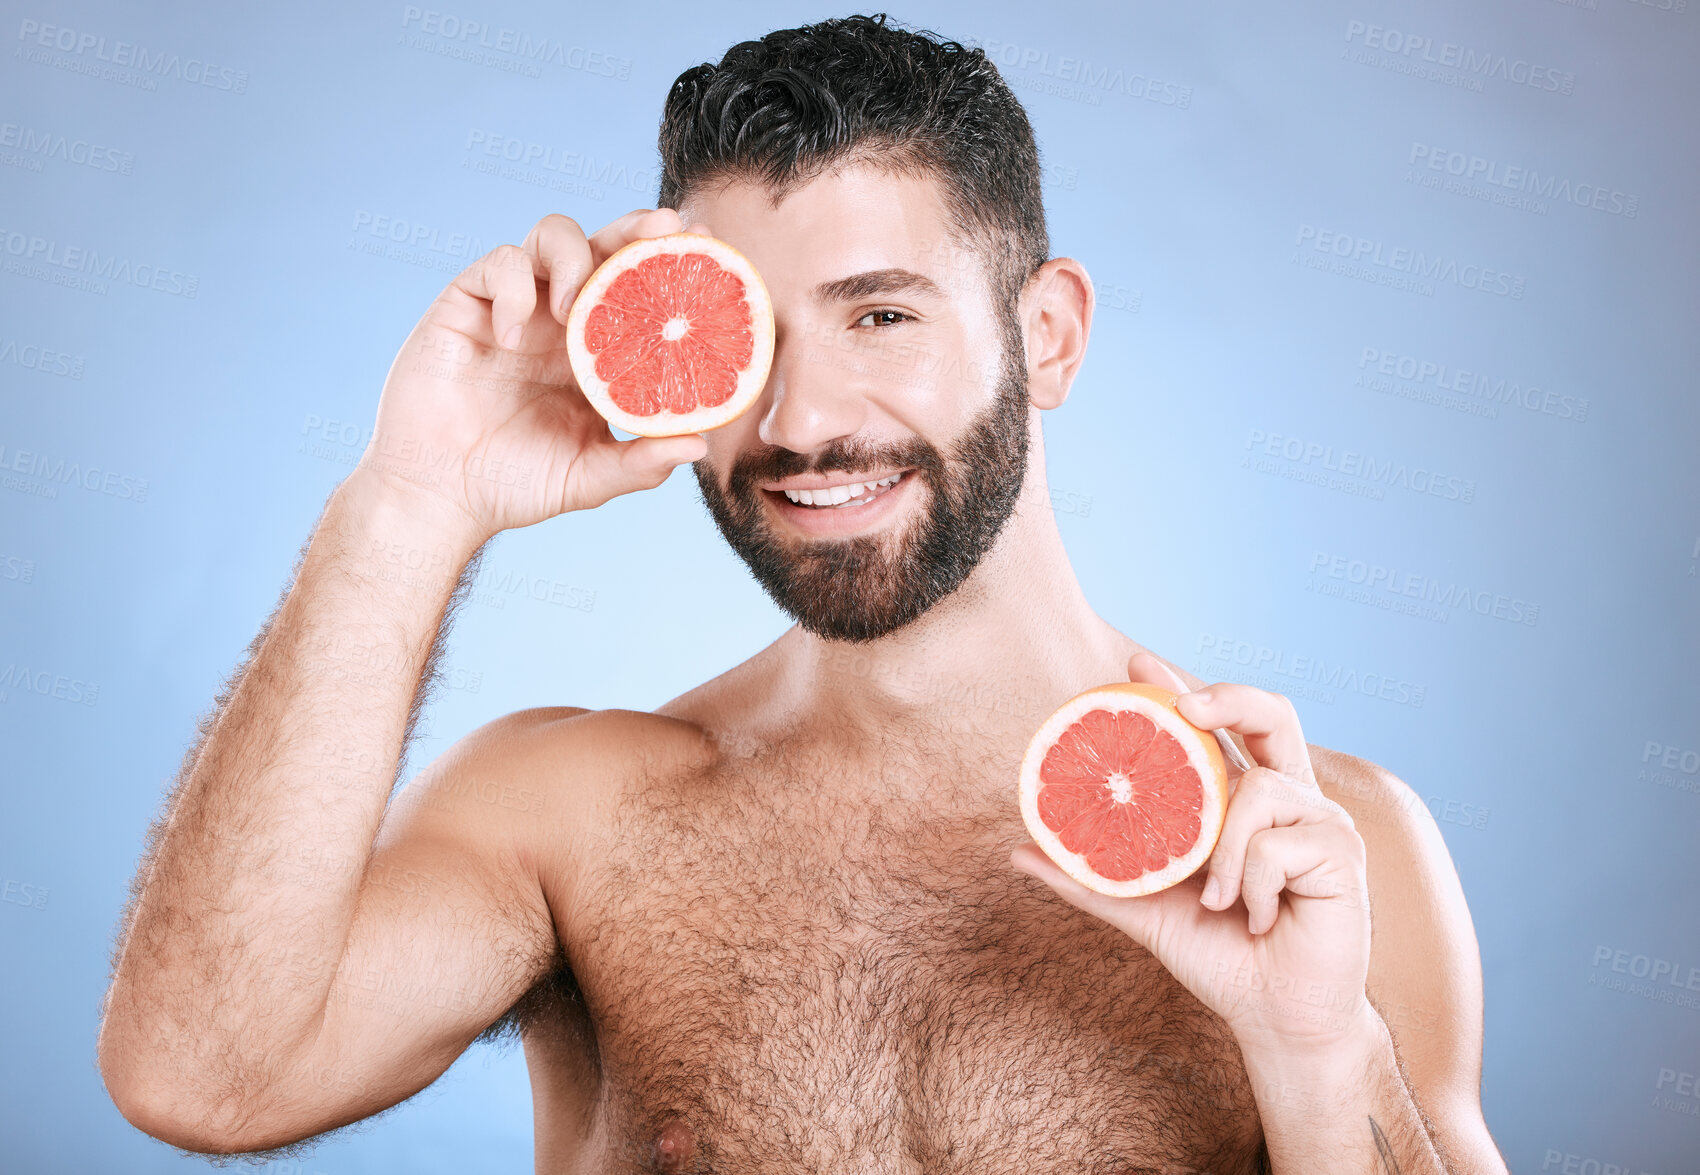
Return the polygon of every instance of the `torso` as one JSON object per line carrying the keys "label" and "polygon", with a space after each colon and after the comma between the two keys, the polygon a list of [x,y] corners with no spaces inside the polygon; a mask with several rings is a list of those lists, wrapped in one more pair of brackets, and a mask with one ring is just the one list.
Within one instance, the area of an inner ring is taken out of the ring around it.
{"label": "torso", "polygon": [[[1013,794],[1028,723],[1006,721],[1004,738],[951,739],[935,731],[890,731],[875,744],[823,737],[724,737],[719,746],[675,753],[677,717],[658,718],[647,769],[622,786],[592,822],[571,909],[556,914],[571,973],[555,978],[583,1007],[557,1000],[554,1020],[526,1032],[537,1112],[539,1172],[710,1172],[863,1175],[1252,1175],[1260,1169],[1261,1130],[1248,1081],[1231,1033],[1125,934],[1070,905],[1008,863],[1010,849],[1028,839]],[[568,1112],[567,1086],[590,1093],[583,1115]]]}

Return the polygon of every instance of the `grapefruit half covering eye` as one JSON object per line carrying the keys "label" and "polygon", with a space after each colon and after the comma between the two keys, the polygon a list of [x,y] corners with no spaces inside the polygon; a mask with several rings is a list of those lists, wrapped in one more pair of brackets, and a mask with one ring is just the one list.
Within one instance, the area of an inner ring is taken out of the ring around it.
{"label": "grapefruit half covering eye", "polygon": [[1115,683],[1084,692],[1060,707],[1033,736],[1020,768],[1019,794],[1022,817],[1031,837],[1060,868],[1085,887],[1110,896],[1138,896],[1163,890],[1187,878],[1207,861],[1221,833],[1228,801],[1227,775],[1222,752],[1213,734],[1192,725],[1176,710],[1174,692],[1144,683]]}
{"label": "grapefruit half covering eye", "polygon": [[704,431],[726,424],[751,406],[764,387],[770,368],[774,342],[772,303],[762,279],[745,256],[726,242],[702,234],[678,233],[634,241],[614,253],[591,275],[575,299],[567,321],[569,359],[577,383],[593,407],[611,423],[637,435],[664,436]]}

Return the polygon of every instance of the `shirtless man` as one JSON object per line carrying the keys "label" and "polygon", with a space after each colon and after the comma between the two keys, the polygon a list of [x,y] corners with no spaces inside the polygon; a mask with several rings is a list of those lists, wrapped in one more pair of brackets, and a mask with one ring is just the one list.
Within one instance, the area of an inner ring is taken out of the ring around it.
{"label": "shirtless man", "polygon": [[[1048,254],[1033,137],[1019,105],[982,56],[859,17],[769,36],[682,76],[666,103],[660,209],[631,212],[588,237],[555,215],[460,274],[419,322],[386,379],[369,452],[329,500],[282,601],[218,703],[153,834],[120,937],[99,1045],[100,1068],[119,1110],[143,1131],[194,1152],[262,1153],[372,1116],[426,1088],[477,1038],[519,1031],[533,1085],[538,1172],[905,1173],[940,1175],[1504,1173],[1479,1107],[1482,1013],[1478,950],[1455,871],[1425,806],[1375,764],[1307,744],[1285,698],[1237,684],[1206,684],[1142,648],[1094,614],[1073,575],[1048,504],[1039,411],[1061,405],[1085,355],[1094,297],[1083,266]],[[797,625],[742,664],[650,713],[555,706],[513,713],[472,732],[390,798],[456,594],[490,536],[658,484],[687,461],[722,532]],[[1225,834],[1208,870],[1161,896],[1105,900],[1074,885],[1027,840],[1015,799],[1016,764],[1039,720],[1079,690],[1125,676],[1194,691],[1182,704],[1198,724],[1233,731],[1257,766],[1237,777]],[[774,297],[778,349],[763,397],[739,420],[705,435],[616,442],[570,381],[562,324],[591,268],[627,241],[686,228],[724,237],[758,265]],[[886,480],[845,507],[795,504],[784,491]],[[446,569],[439,577],[395,575],[415,555]]]}

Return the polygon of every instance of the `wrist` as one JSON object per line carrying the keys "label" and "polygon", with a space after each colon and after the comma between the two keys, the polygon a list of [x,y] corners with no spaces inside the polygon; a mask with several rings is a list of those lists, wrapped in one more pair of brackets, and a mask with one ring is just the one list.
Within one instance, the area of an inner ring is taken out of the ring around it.
{"label": "wrist", "polygon": [[419,544],[442,559],[457,560],[453,568],[436,567],[454,574],[496,533],[479,523],[465,506],[457,503],[441,492],[410,484],[361,464],[338,486],[333,496],[358,522],[358,528],[380,543],[391,538],[403,544]]}
{"label": "wrist", "polygon": [[1280,1105],[1288,1109],[1330,1110],[1350,1103],[1373,1087],[1372,1077],[1393,1060],[1393,1044],[1385,1023],[1366,999],[1349,1019],[1341,1022],[1338,1031],[1328,1035],[1291,1039],[1240,1039],[1242,1058],[1260,1106]]}
{"label": "wrist", "polygon": [[397,485],[376,474],[357,468],[334,492],[325,517],[339,565],[357,581],[369,586],[380,582],[411,595],[445,599],[491,535],[478,527],[468,512],[429,490]]}

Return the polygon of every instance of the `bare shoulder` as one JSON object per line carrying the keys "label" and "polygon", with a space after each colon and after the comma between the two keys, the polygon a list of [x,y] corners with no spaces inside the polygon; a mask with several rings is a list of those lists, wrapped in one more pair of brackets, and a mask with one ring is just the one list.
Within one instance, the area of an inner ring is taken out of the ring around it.
{"label": "bare shoulder", "polygon": [[[1371,993],[1375,995],[1378,978],[1395,981],[1395,991],[1416,996],[1425,978],[1433,981],[1433,989],[1463,996],[1479,1011],[1480,973],[1479,956],[1469,913],[1452,858],[1432,814],[1416,792],[1392,772],[1366,759],[1315,745],[1308,746],[1321,791],[1347,811],[1365,845],[1373,925]],[[1427,1030],[1440,1012],[1432,1003],[1406,1009],[1386,1009],[1387,1017]]]}
{"label": "bare shoulder", "polygon": [[1436,821],[1420,795],[1391,771],[1360,757],[1311,744],[1310,757],[1322,791],[1347,811],[1364,843],[1372,921],[1372,950],[1367,989],[1392,1036],[1415,1099],[1427,1117],[1434,1135],[1461,1170],[1504,1170],[1482,1117],[1480,1091],[1483,1038],[1483,989],[1479,947],[1459,877]]}
{"label": "bare shoulder", "polygon": [[517,711],[487,722],[463,737],[408,785],[402,794],[465,825],[511,824],[526,829],[534,851],[571,847],[561,842],[590,825],[605,805],[617,796],[623,785],[666,763],[690,760],[700,756],[710,741],[700,726],[678,718],[632,710],[552,706]]}

